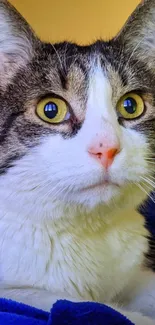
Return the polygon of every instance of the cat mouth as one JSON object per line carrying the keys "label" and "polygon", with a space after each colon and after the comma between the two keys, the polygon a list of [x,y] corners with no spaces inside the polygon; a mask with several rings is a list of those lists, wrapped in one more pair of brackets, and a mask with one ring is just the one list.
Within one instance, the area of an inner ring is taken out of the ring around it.
{"label": "cat mouth", "polygon": [[96,183],[86,186],[81,190],[83,191],[87,190],[100,189],[105,189],[110,186],[113,187],[121,188],[119,187],[121,186],[117,183],[106,180],[101,182]]}

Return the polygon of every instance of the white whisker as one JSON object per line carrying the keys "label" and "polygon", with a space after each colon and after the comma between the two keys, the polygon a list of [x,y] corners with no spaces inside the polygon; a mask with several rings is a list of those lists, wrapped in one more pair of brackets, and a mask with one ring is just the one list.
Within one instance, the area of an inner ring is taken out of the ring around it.
{"label": "white whisker", "polygon": [[[144,185],[149,189],[150,193],[153,189],[151,185],[148,183],[147,185],[146,180],[145,182],[142,182],[140,183]],[[149,184],[149,185],[148,186],[148,184]]]}
{"label": "white whisker", "polygon": [[143,192],[151,199],[154,204],[155,202],[154,198],[150,195],[150,193],[145,190],[139,183],[135,183],[142,191]]}
{"label": "white whisker", "polygon": [[152,180],[146,177],[143,177],[141,176],[142,179],[149,184],[154,187],[155,187],[155,182]]}
{"label": "white whisker", "polygon": [[124,54],[123,49],[124,51],[124,47],[121,47],[119,53],[120,56],[120,60],[118,68],[118,73],[120,73],[120,69],[122,64],[122,59]]}
{"label": "white whisker", "polygon": [[136,51],[143,40],[144,39],[140,39],[140,40],[136,45],[131,54],[127,62],[126,66],[129,66],[129,64],[131,60],[131,59]]}
{"label": "white whisker", "polygon": [[155,180],[155,176],[151,175],[149,175],[149,178],[153,178],[151,179]]}
{"label": "white whisker", "polygon": [[68,43],[66,43],[65,50],[63,55],[64,59],[64,66],[66,72],[67,70],[66,57],[68,45]]}
{"label": "white whisker", "polygon": [[52,46],[57,56],[59,63],[60,63],[61,71],[64,77],[66,77],[64,73],[64,70],[62,61],[58,52],[53,44],[51,43]]}

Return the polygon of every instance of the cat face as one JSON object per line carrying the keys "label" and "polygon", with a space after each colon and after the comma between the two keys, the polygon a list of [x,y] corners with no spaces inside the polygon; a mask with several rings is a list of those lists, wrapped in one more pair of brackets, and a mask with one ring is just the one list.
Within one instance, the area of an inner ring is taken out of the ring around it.
{"label": "cat face", "polygon": [[[65,43],[52,45],[41,42],[20,15],[5,1],[0,1],[0,105],[1,109],[0,116],[0,181],[1,187],[0,202],[4,209],[11,209],[12,213],[41,218],[57,218],[63,216],[68,209],[72,208],[72,217],[79,209],[89,211],[101,205],[104,212],[115,207],[134,207],[141,202],[153,186],[153,181],[155,149],[155,111],[154,104],[155,82],[154,66],[155,62],[155,45],[151,20],[155,21],[155,6],[153,1],[147,1],[137,9],[118,36],[109,42],[98,41],[90,46],[79,46],[75,44]],[[147,22],[147,26],[140,25],[139,20]]]}

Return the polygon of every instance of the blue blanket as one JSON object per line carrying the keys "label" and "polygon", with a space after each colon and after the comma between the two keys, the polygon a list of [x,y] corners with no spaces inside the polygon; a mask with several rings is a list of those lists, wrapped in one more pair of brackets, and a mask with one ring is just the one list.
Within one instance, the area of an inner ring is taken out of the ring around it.
{"label": "blue blanket", "polygon": [[104,325],[102,324],[111,325],[133,325],[133,323],[124,316],[117,312],[111,308],[101,304],[97,303],[74,303],[67,301],[60,300],[52,308],[50,313],[45,312],[25,305],[10,301],[11,300],[0,299],[0,325],[57,325]]}
{"label": "blue blanket", "polygon": [[[27,306],[19,303],[4,299],[0,299],[0,325],[104,325],[102,324],[111,325],[135,325],[123,315],[117,312],[111,308],[103,304],[87,302],[83,303],[73,303],[65,300],[61,300],[56,303],[52,308],[50,313]],[[146,220],[146,224],[153,236],[155,237],[155,204],[150,200],[147,204],[141,208],[141,212],[145,215]]]}

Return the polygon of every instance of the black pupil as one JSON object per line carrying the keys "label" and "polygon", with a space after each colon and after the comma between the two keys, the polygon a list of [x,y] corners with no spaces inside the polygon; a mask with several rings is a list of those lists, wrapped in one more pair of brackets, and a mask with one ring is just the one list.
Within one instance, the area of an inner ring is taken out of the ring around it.
{"label": "black pupil", "polygon": [[58,108],[56,104],[53,102],[48,102],[44,107],[44,112],[46,117],[50,119],[51,119],[55,118],[58,112]]}
{"label": "black pupil", "polygon": [[137,103],[134,99],[129,97],[130,98],[126,98],[124,101],[124,105],[123,103],[124,107],[124,109],[125,109],[127,113],[132,114],[136,112],[137,107]]}

